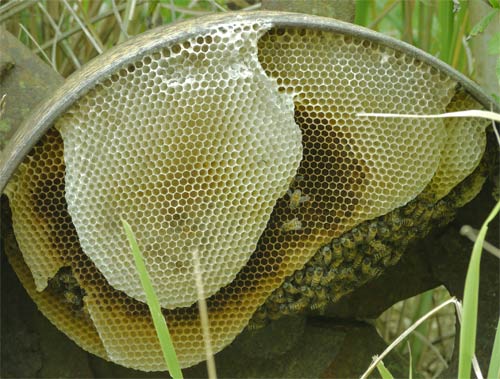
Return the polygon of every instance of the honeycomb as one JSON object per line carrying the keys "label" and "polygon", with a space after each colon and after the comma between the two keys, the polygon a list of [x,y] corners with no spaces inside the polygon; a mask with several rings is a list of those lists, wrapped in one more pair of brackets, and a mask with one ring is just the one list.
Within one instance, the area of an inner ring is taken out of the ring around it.
{"label": "honeycomb", "polygon": [[[430,184],[431,189],[435,195],[437,200],[439,200],[449,193],[452,188],[468,176],[478,164],[482,156],[485,149],[486,143],[485,127],[489,125],[489,121],[477,118],[461,118],[457,119],[445,119],[445,125],[447,136],[445,145],[441,153],[441,160],[437,171]],[[482,109],[481,105],[468,94],[464,91],[459,91],[447,109],[447,112],[451,112],[466,109]]]}
{"label": "honeycomb", "polygon": [[[229,17],[223,23],[198,31],[196,36],[148,51],[131,63],[102,78],[95,87],[75,101],[35,147],[5,189],[12,211],[13,229],[23,257],[9,252],[9,257],[26,288],[48,318],[80,346],[115,363],[145,371],[166,369],[147,306],[143,299],[119,222],[122,216],[133,226],[163,309],[182,368],[190,366],[205,359],[203,336],[198,314],[190,253],[196,248],[200,253],[213,349],[220,352],[252,321],[252,325],[336,300],[398,260],[405,243],[427,232],[431,220],[447,219],[451,209],[473,196],[482,184],[482,173],[477,167],[484,150],[484,124],[470,120],[386,119],[356,117],[357,112],[432,114],[468,106],[474,100],[456,90],[457,82],[423,61],[381,44],[339,33],[311,29],[281,28]],[[458,185],[460,197],[452,188]]]}
{"label": "honeycomb", "polygon": [[[109,359],[94,325],[85,309],[77,309],[49,285],[49,278],[45,278],[45,283],[42,289],[38,286],[36,272],[43,272],[45,267],[54,260],[56,272],[50,278],[57,277],[58,272],[68,266],[86,275],[85,280],[92,282],[99,281],[102,276],[98,273],[93,274],[85,266],[86,261],[80,258],[81,250],[75,230],[68,213],[64,193],[64,168],[62,139],[55,129],[51,129],[42,138],[32,151],[7,187],[5,193],[8,197],[11,211],[12,226],[15,233],[15,239],[12,233],[7,233],[5,249],[10,263],[30,296],[48,319],[78,344],[90,352],[105,358]],[[24,244],[25,240],[32,240],[35,246],[31,249]],[[31,267],[28,259],[30,252],[33,258]],[[83,285],[79,275],[74,275],[78,282]],[[26,236],[22,231],[29,231]],[[16,241],[19,248],[15,248]]]}
{"label": "honeycomb", "polygon": [[160,304],[167,309],[190,306],[197,301],[192,252],[198,249],[205,294],[212,295],[231,282],[252,254],[277,200],[285,194],[302,158],[301,132],[294,121],[293,101],[290,95],[278,93],[275,81],[266,76],[257,59],[256,45],[260,30],[256,25],[241,25],[190,39],[150,55],[112,76],[77,102],[57,124],[64,141],[64,159],[66,166],[66,199],[82,248],[113,287],[140,301],[146,300],[120,220],[120,216],[133,225]]}

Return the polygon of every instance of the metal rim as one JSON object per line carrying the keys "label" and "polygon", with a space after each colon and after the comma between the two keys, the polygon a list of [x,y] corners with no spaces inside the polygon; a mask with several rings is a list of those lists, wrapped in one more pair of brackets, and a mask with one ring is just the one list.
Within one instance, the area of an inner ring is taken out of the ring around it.
{"label": "metal rim", "polygon": [[183,41],[217,27],[242,22],[260,23],[268,28],[279,27],[289,27],[313,29],[347,35],[374,42],[412,56],[446,74],[468,91],[472,96],[486,108],[500,112],[500,106],[480,88],[477,84],[437,58],[409,44],[362,27],[330,18],[295,13],[264,11],[236,12],[212,15],[193,19],[177,24],[156,28],[139,35],[113,48],[94,59],[70,76],[60,88],[56,90],[52,97],[40,104],[21,125],[0,155],[0,193],[2,192],[16,169],[33,147],[53,124],[59,116],[103,78],[111,74],[121,67],[135,61],[152,50]]}

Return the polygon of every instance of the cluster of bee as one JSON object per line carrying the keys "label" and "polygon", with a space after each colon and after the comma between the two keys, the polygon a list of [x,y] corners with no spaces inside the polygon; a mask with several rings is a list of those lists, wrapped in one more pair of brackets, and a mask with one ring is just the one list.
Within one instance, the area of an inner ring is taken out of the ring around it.
{"label": "cluster of bee", "polygon": [[362,223],[319,249],[305,266],[286,279],[282,285],[270,295],[266,301],[258,310],[250,321],[249,328],[258,328],[264,326],[271,320],[277,319],[285,315],[296,314],[309,309],[321,311],[330,302],[335,302],[358,287],[381,274],[385,268],[397,263],[410,242],[425,237],[432,229],[449,223],[455,217],[455,211],[473,198],[480,190],[487,176],[485,164],[481,164],[472,174],[450,192],[448,196],[436,202],[432,193],[424,191],[410,203],[383,216]]}
{"label": "cluster of bee", "polygon": [[79,285],[72,273],[71,267],[62,267],[53,278],[49,280],[48,286],[54,293],[62,297],[65,303],[69,304],[74,312],[83,312],[83,299],[85,292]]}

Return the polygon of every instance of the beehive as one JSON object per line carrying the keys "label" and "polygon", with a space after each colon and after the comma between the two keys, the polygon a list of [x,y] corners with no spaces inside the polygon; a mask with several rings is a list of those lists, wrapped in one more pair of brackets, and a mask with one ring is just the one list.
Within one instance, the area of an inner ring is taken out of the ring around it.
{"label": "beehive", "polygon": [[[401,253],[385,252],[393,229],[409,232],[390,243],[416,238],[410,231],[422,200],[430,209],[476,169],[485,148],[485,122],[474,120],[456,121],[358,118],[357,112],[438,113],[478,103],[465,91],[457,91],[457,77],[440,71],[430,58],[421,58],[374,37],[329,20],[331,28],[313,28],[320,18],[287,15],[283,20],[276,14],[241,14],[200,19],[193,31],[190,24],[148,33],[94,61],[90,67],[68,81],[66,89],[73,92],[79,77],[91,83],[65,108],[60,108],[53,124],[17,170],[6,189],[12,211],[13,228],[23,257],[11,252],[10,259],[31,296],[50,320],[83,348],[122,365],[143,370],[166,369],[119,221],[121,216],[133,225],[160,299],[181,365],[186,367],[203,360],[205,355],[192,275],[191,250],[200,251],[213,347],[217,352],[230,343],[260,307],[253,321],[265,320],[334,301],[397,261]],[[111,69],[101,67],[112,60],[119,60]]]}

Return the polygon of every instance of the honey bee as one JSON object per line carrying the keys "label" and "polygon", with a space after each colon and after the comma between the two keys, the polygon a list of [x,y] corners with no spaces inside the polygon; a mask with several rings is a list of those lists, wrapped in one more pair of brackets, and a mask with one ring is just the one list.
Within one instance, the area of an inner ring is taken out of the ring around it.
{"label": "honey bee", "polygon": [[83,302],[82,297],[78,294],[74,292],[70,291],[64,291],[63,294],[65,302],[79,308],[83,308]]}
{"label": "honey bee", "polygon": [[332,303],[336,303],[336,302],[341,299],[344,294],[342,293],[335,293],[332,295],[330,295],[330,300],[331,298]]}
{"label": "honey bee", "polygon": [[[333,293],[337,295],[339,294],[343,294],[344,292],[343,285],[344,284],[339,281],[337,281],[333,284],[331,293]],[[333,298],[331,294],[330,296],[332,298]]]}
{"label": "honey bee", "polygon": [[310,285],[313,277],[314,275],[314,268],[312,267],[307,267],[307,268],[305,271],[305,283],[306,285]]}
{"label": "honey bee", "polygon": [[408,240],[408,238],[409,234],[413,233],[414,235],[416,232],[416,228],[412,227],[408,227],[402,228],[392,233],[392,239],[395,243],[397,241],[399,244]]}
{"label": "honey bee", "polygon": [[248,330],[253,331],[260,329],[261,329],[267,325],[268,323],[269,322],[258,320],[251,320],[247,326]]}
{"label": "honey bee", "polygon": [[284,292],[282,288],[278,288],[270,297],[270,300],[274,301],[276,303],[281,304],[286,302],[286,298]]}
{"label": "honey bee", "polygon": [[397,213],[398,212],[392,212],[389,218],[390,228],[392,232],[399,231],[402,226],[402,221],[400,217]]}
{"label": "honey bee", "polygon": [[448,218],[452,216],[454,212],[446,203],[445,201],[440,201],[434,206],[433,217],[435,219]]}
{"label": "honey bee", "polygon": [[415,226],[413,225],[415,224],[413,219],[409,218],[403,218],[402,220],[402,224],[403,226],[408,228],[409,227]]}
{"label": "honey bee", "polygon": [[358,268],[360,265],[364,257],[363,254],[357,254],[355,258],[354,257],[353,265],[352,263],[353,268]]}
{"label": "honey bee", "polygon": [[353,249],[355,246],[354,242],[350,239],[346,237],[342,236],[344,237],[340,237],[340,242],[343,248],[346,249]]}
{"label": "honey bee", "polygon": [[63,271],[59,276],[59,278],[60,282],[64,283],[66,288],[70,290],[80,287],[79,286],[77,281],[71,273],[71,271]]}
{"label": "honey bee", "polygon": [[291,315],[292,313],[291,309],[289,304],[281,304],[279,310],[280,313],[284,315]]}
{"label": "honey bee", "polygon": [[386,249],[385,251],[378,253],[374,254],[372,259],[376,262],[382,260],[384,266],[387,266],[391,256],[392,251],[390,250],[392,249]]}
{"label": "honey bee", "polygon": [[339,270],[339,272],[338,276],[340,280],[345,281],[354,281],[355,279],[355,272],[351,267],[347,268],[347,267]]}
{"label": "honey bee", "polygon": [[367,234],[367,240],[368,242],[372,240],[376,237],[378,228],[377,229],[377,224],[374,222],[373,222],[369,224]]}
{"label": "honey bee", "polygon": [[322,287],[317,287],[315,290],[316,300],[320,302],[326,302],[328,299],[328,294],[326,289]]}
{"label": "honey bee", "polygon": [[305,284],[304,275],[303,271],[296,271],[293,277],[294,282],[299,286]]}
{"label": "honey bee", "polygon": [[371,272],[373,272],[372,264],[371,260],[367,257],[363,259],[361,266],[361,272],[366,275],[370,275]]}
{"label": "honey bee", "polygon": [[301,286],[299,289],[301,293],[305,298],[310,299],[314,298],[315,294],[311,287],[307,286]]}
{"label": "honey bee", "polygon": [[419,220],[423,214],[426,208],[426,205],[422,202],[415,202],[416,205],[411,216],[414,220]]}
{"label": "honey bee", "polygon": [[264,309],[260,308],[253,314],[252,319],[253,320],[266,320],[267,318],[267,313]]}
{"label": "honey bee", "polygon": [[309,299],[305,297],[303,297],[298,300],[294,302],[290,303],[287,304],[287,307],[290,312],[299,312],[304,310],[309,304]]}
{"label": "honey bee", "polygon": [[349,261],[350,262],[354,260],[358,253],[357,252],[355,249],[345,249],[344,252],[343,256],[345,261]]}
{"label": "honey bee", "polygon": [[323,276],[320,281],[320,285],[322,286],[326,286],[330,284],[337,275],[338,272],[336,268],[331,268],[333,269],[328,270]]}
{"label": "honey bee", "polygon": [[387,256],[384,260],[384,264],[387,266],[391,266],[396,264],[399,260],[401,256],[401,254],[393,253],[392,254]]}
{"label": "honey bee", "polygon": [[373,278],[378,276],[383,273],[383,269],[377,266],[370,266],[365,273],[368,277]]}
{"label": "honey bee", "polygon": [[314,266],[318,266],[323,265],[323,259],[321,249],[320,250],[316,252],[309,262],[310,265]]}
{"label": "honey bee", "polygon": [[311,280],[311,285],[313,286],[318,286],[323,276],[323,268],[319,267],[315,267],[313,273]]}
{"label": "honey bee", "polygon": [[273,312],[269,312],[268,314],[268,318],[271,320],[276,320],[282,317],[281,309],[287,304],[283,303],[285,304],[280,304],[280,306]]}
{"label": "honey bee", "polygon": [[403,215],[408,216],[413,215],[417,207],[417,203],[416,201],[412,201],[402,208],[402,211]]}
{"label": "honey bee", "polygon": [[374,261],[378,261],[385,258],[389,255],[391,254],[392,250],[385,244],[379,241],[371,241],[370,245],[375,253],[373,255],[372,253],[372,258]]}
{"label": "honey bee", "polygon": [[324,300],[326,301],[316,301],[310,305],[310,309],[313,310],[317,310],[321,312],[325,309],[328,303],[328,301]]}
{"label": "honey bee", "polygon": [[62,267],[56,274],[49,282],[49,287],[53,289],[59,296],[62,296],[64,302],[71,305],[74,311],[83,311],[83,298],[85,295],[85,291],[81,289],[76,279],[73,275],[70,267]]}
{"label": "honey bee", "polygon": [[363,232],[360,227],[356,227],[351,230],[351,234],[353,238],[354,243],[356,244],[360,244],[364,243],[365,239],[365,236]]}
{"label": "honey bee", "polygon": [[332,257],[333,257],[332,251],[329,245],[328,245],[321,247],[321,251],[322,263],[324,267],[329,267],[332,261]]}
{"label": "honey bee", "polygon": [[336,259],[340,257],[342,257],[342,247],[340,239],[336,239],[331,242],[331,245],[334,259]]}
{"label": "honey bee", "polygon": [[370,242],[369,245],[373,250],[375,253],[375,255],[379,254],[383,254],[386,252],[387,248],[387,247],[384,243],[379,240],[374,240]]}
{"label": "honey bee", "polygon": [[79,288],[78,283],[72,274],[72,271],[70,267],[62,267],[50,281],[50,286],[58,290],[71,290],[75,288]]}
{"label": "honey bee", "polygon": [[302,229],[302,225],[301,221],[297,218],[294,218],[294,219],[287,221],[282,225],[281,230],[284,232],[299,231]]}
{"label": "honey bee", "polygon": [[302,196],[302,191],[297,189],[292,192],[291,190],[288,190],[287,193],[290,199],[290,209],[294,210],[298,208],[302,203],[307,202],[310,198],[306,195]]}
{"label": "honey bee", "polygon": [[384,223],[379,223],[378,226],[378,233],[382,239],[386,239],[390,237],[391,233],[391,232]]}
{"label": "honey bee", "polygon": [[299,293],[300,292],[299,289],[289,282],[288,281],[283,284],[283,290],[287,293],[291,295],[294,295]]}
{"label": "honey bee", "polygon": [[421,219],[426,220],[428,220],[432,218],[433,217],[434,209],[433,205],[431,204],[426,204],[422,207],[423,209]]}
{"label": "honey bee", "polygon": [[332,261],[331,265],[330,267],[334,268],[338,268],[343,262],[343,257],[340,257]]}

